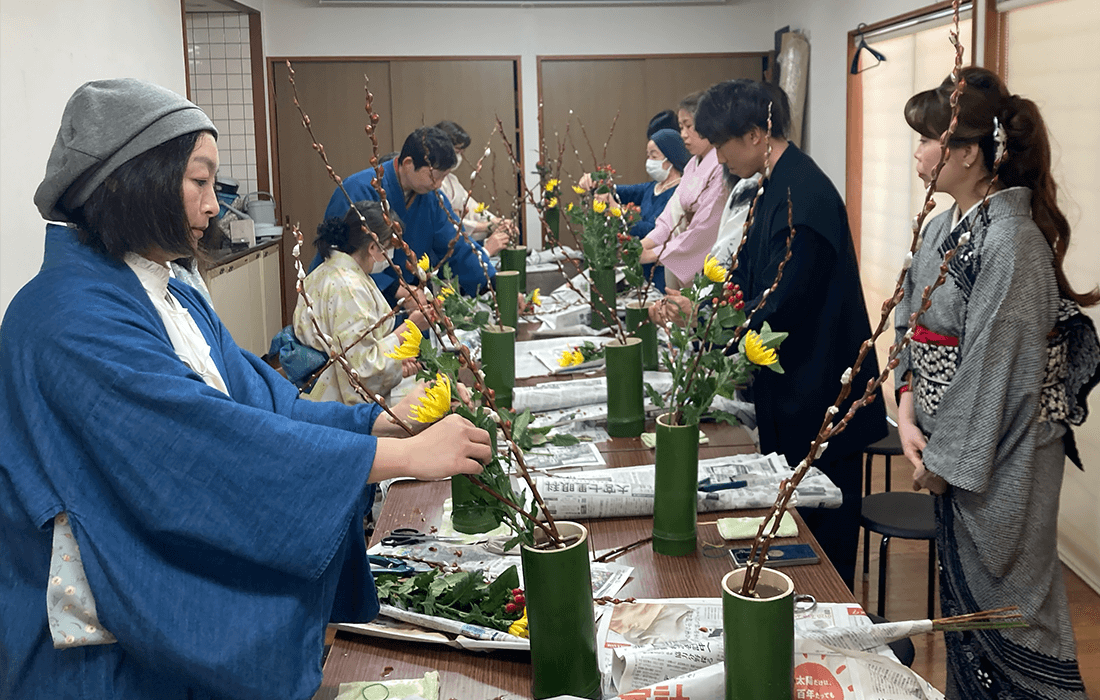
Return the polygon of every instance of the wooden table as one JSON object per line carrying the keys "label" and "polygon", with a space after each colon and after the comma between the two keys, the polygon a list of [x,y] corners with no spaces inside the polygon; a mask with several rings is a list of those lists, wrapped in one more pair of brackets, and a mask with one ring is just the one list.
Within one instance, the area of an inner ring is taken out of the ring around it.
{"label": "wooden table", "polygon": [[[441,700],[494,700],[498,698],[530,697],[530,654],[509,652],[474,653],[439,645],[412,644],[363,636],[338,631],[324,668],[324,681],[316,698],[335,698],[341,682],[418,677],[433,669],[441,672]],[[617,558],[613,561],[635,567],[631,578],[617,595],[621,598],[721,597],[721,579],[732,567],[727,556],[711,558],[702,555],[703,541],[723,545],[714,525],[699,525],[700,548],[692,555],[683,557],[657,556],[647,544]],[[396,527],[407,526],[425,530],[441,522],[442,503],[449,495],[449,482],[406,482],[393,485],[387,497],[374,540]],[[777,542],[811,542],[821,559],[821,563],[783,569],[794,581],[797,592],[813,594],[822,602],[856,602],[796,512],[800,537]],[[629,544],[651,535],[652,517],[632,517],[582,521],[589,528],[592,547],[598,550]],[[704,424],[711,443],[701,446],[700,459],[755,451],[744,429]],[[610,468],[652,463],[655,453],[642,447],[640,439],[617,438],[599,445]],[[715,520],[720,514],[710,513],[699,516],[701,523]],[[736,515],[762,515],[764,510],[736,511]]]}

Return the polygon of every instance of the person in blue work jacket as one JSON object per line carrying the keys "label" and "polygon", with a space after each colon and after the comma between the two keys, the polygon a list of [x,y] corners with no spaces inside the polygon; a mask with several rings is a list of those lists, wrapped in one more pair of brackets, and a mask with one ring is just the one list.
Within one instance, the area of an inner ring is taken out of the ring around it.
{"label": "person in blue work jacket", "polygon": [[[457,162],[453,143],[444,131],[435,127],[420,127],[408,135],[397,158],[383,163],[382,186],[392,209],[404,224],[403,238],[418,258],[426,254],[433,268],[444,258],[459,282],[463,293],[474,296],[492,285],[496,271],[483,247],[465,235],[459,235],[460,221],[447,198],[438,191],[444,179]],[[342,183],[352,200],[380,200],[379,195],[372,183],[377,173],[372,166],[347,178]],[[396,274],[392,268],[374,276],[374,280],[392,306],[400,296]],[[338,187],[330,199],[324,214],[325,219],[342,218],[349,209],[348,196]],[[399,248],[394,255],[394,263],[404,271],[406,281],[415,285],[417,277],[405,266],[406,256]]]}

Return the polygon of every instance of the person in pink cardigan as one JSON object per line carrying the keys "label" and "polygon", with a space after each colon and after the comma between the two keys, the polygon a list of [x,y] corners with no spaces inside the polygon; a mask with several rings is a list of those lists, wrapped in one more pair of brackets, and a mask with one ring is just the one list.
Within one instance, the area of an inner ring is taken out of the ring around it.
{"label": "person in pink cardigan", "polygon": [[643,250],[641,261],[644,264],[656,262],[666,267],[666,289],[675,290],[688,283],[703,267],[704,260],[716,241],[723,206],[727,193],[721,168],[713,145],[698,135],[694,128],[694,113],[702,93],[696,93],[683,99],[677,109],[682,138],[688,151],[693,156],[685,166],[680,184],[665,209],[658,217],[654,229],[642,240]]}

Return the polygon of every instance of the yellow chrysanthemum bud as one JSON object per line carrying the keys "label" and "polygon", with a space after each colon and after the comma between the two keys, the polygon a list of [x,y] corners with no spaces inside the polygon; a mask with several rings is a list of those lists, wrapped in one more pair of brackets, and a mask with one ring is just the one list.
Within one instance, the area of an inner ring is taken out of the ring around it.
{"label": "yellow chrysanthemum bud", "polygon": [[475,208],[475,213],[479,214],[487,210],[487,204],[481,201]]}
{"label": "yellow chrysanthemum bud", "polygon": [[425,390],[425,395],[417,405],[413,406],[409,417],[421,423],[433,423],[439,420],[449,413],[451,406],[451,390],[449,378],[445,375],[437,373],[435,382]]}
{"label": "yellow chrysanthemum bud", "polygon": [[618,218],[622,216],[622,210],[618,207],[612,207],[609,212],[611,216]]}
{"label": "yellow chrysanthemum bud", "polygon": [[420,348],[423,336],[419,328],[410,320],[406,319],[404,323],[407,330],[403,337],[401,345],[394,349],[394,351],[386,354],[386,357],[401,360],[415,358],[419,356]]}
{"label": "yellow chrysanthemum bud", "polygon": [[426,253],[418,260],[417,264],[420,269],[424,271],[428,270],[430,266],[430,261],[428,256]]}
{"label": "yellow chrysanthemum bud", "polygon": [[558,198],[554,197],[553,197],[548,200],[547,204],[548,208],[556,208],[558,205]]}
{"label": "yellow chrysanthemum bud", "polygon": [[518,637],[529,638],[527,611],[525,607],[523,615],[509,626],[508,633]]}
{"label": "yellow chrysanthemum bud", "polygon": [[718,259],[713,256],[709,255],[705,258],[703,271],[706,277],[711,281],[717,283],[721,283],[725,281],[727,276],[727,269],[718,263]]}
{"label": "yellow chrysanthemum bud", "polygon": [[607,203],[601,200],[596,200],[598,201],[594,201],[592,206],[594,211],[597,213],[603,213],[608,207]]}
{"label": "yellow chrysanthemum bud", "polygon": [[766,348],[761,341],[759,334],[753,331],[748,331],[745,338],[745,353],[750,362],[760,366],[768,366],[776,363],[778,359],[775,349]]}
{"label": "yellow chrysanthemum bud", "polygon": [[559,184],[559,180],[552,178],[546,182],[545,187],[545,192],[552,192],[557,188]]}
{"label": "yellow chrysanthemum bud", "polygon": [[537,306],[541,306],[540,288],[536,288],[532,293],[531,298],[531,304]]}
{"label": "yellow chrysanthemum bud", "polygon": [[584,194],[585,190],[582,188],[576,185],[575,184],[572,188],[575,193],[580,194]]}

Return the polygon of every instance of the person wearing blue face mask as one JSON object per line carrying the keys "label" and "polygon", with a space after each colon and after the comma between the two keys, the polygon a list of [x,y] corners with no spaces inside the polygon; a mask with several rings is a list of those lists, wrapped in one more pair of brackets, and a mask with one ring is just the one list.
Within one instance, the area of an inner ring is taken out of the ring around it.
{"label": "person wearing blue face mask", "polygon": [[[640,239],[645,237],[654,227],[657,218],[665,208],[680,182],[684,168],[691,157],[679,133],[671,129],[660,129],[652,134],[646,148],[646,170],[651,182],[628,185],[616,185],[614,195],[621,204],[636,204],[640,209],[641,219],[631,227],[630,234]],[[653,285],[664,292],[664,267],[651,264],[642,266],[647,280],[652,273]],[[593,185],[592,177],[586,174],[578,185],[589,190]]]}
{"label": "person wearing blue face mask", "polygon": [[[318,329],[331,339],[335,347],[346,349],[345,356],[358,373],[362,385],[369,391],[385,396],[405,377],[417,372],[416,360],[400,360],[387,357],[410,331],[405,324],[397,324],[392,317],[379,324],[379,320],[388,314],[391,308],[371,276],[390,269],[394,241],[383,217],[380,202],[361,201],[342,218],[328,219],[318,226],[316,246],[324,261],[304,279],[305,290],[312,302],[316,327],[307,313],[304,301],[299,297],[293,320],[293,333],[300,342],[321,352],[326,351],[318,336]],[[317,401],[337,401],[351,405],[366,401],[354,390],[344,370],[331,364],[302,397]],[[427,320],[414,304],[410,304],[408,320],[423,330],[428,327]],[[358,341],[369,329],[370,333],[362,340]]]}

